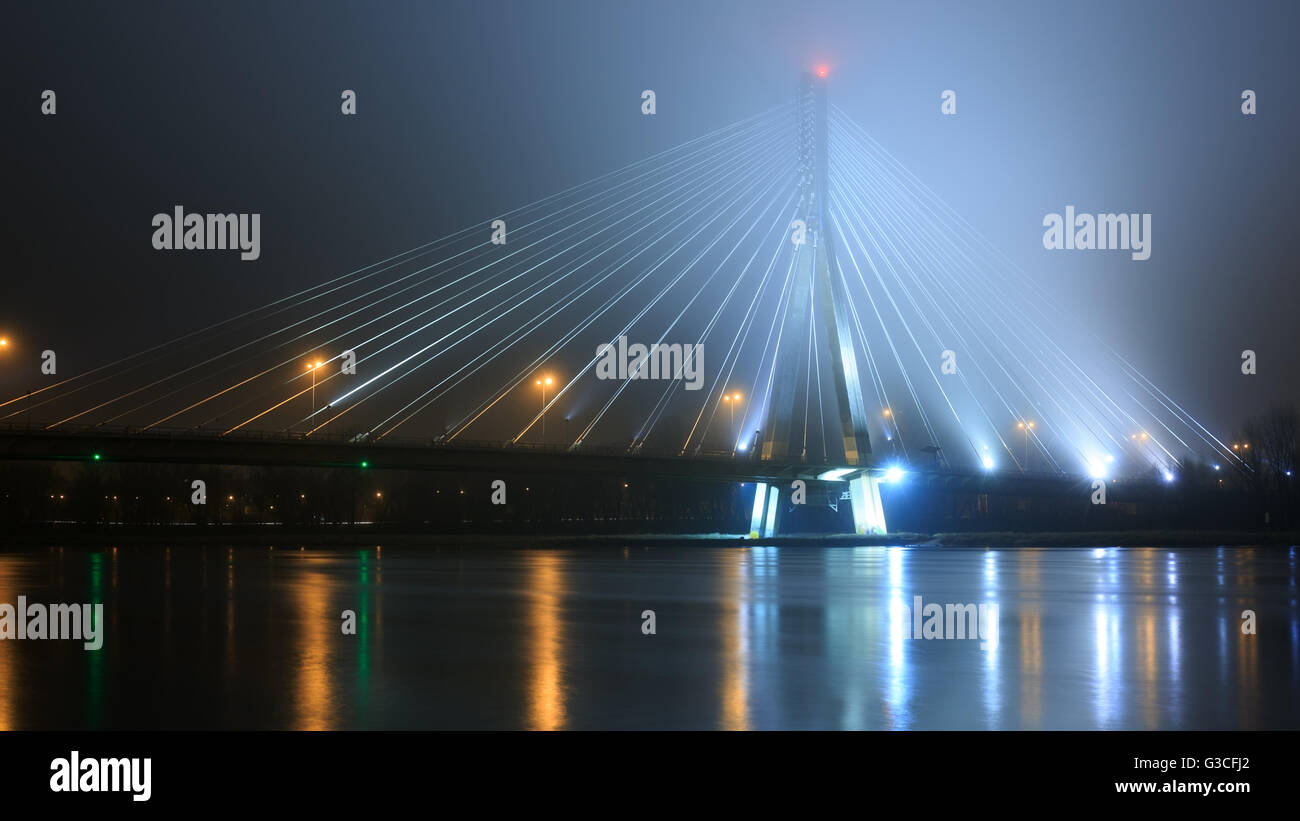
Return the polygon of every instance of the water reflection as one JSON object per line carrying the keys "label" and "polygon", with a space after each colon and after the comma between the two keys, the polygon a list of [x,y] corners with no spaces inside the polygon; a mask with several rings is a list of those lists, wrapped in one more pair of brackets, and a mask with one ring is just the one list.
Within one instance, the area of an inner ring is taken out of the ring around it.
{"label": "water reflection", "polygon": [[906,551],[902,547],[887,548],[889,591],[889,649],[884,724],[886,729],[908,729],[911,725],[908,701],[910,690],[908,676],[911,668],[907,665],[906,652],[908,625],[903,621],[907,618],[908,592],[905,588],[906,580],[905,571]]}
{"label": "water reflection", "polygon": [[331,574],[325,572],[326,558],[300,552],[288,560],[296,566],[296,581],[292,588],[294,606],[301,617],[298,625],[299,639],[296,650],[297,677],[295,692],[294,730],[325,730],[333,728],[333,700],[331,676],[331,641],[335,633],[341,633],[339,612],[331,612],[330,595],[336,584]]}
{"label": "water reflection", "polygon": [[[15,709],[19,698],[17,674],[20,668],[15,659],[18,651],[14,643],[8,641],[0,642],[0,731],[4,731],[18,729]],[[0,602],[16,604],[19,592],[22,587],[22,566],[14,562],[3,561],[4,557],[0,557]]]}
{"label": "water reflection", "polygon": [[1019,611],[1015,633],[1018,639],[1021,689],[1020,694],[1020,726],[1025,729],[1040,729],[1043,716],[1043,689],[1044,667],[1042,635],[1042,616],[1043,598],[1040,592],[1042,551],[1028,550],[1017,553],[1016,578],[1019,591]]}
{"label": "water reflection", "polygon": [[528,617],[527,621],[532,631],[529,644],[531,668],[531,682],[529,690],[528,728],[538,730],[557,730],[566,728],[566,705],[562,601],[564,576],[564,556],[548,552],[532,554]]}
{"label": "water reflection", "polygon": [[[363,724],[369,723],[370,713],[370,675],[371,659],[370,628],[372,601],[370,552],[366,550],[357,550],[358,568],[358,608],[356,612],[356,636],[357,652],[356,656],[358,704],[358,716]],[[378,581],[382,578],[379,568],[379,548],[375,550],[375,576]]]}
{"label": "water reflection", "polygon": [[[105,680],[104,671],[106,652],[102,650],[85,653],[85,664],[87,671],[87,726],[92,729],[99,729],[103,727],[104,720],[103,707],[105,699]],[[89,573],[88,595],[86,601],[92,604],[92,615],[94,610],[93,605],[104,602],[103,587],[103,554],[96,552],[88,554]],[[116,612],[114,608],[108,618],[116,624]],[[65,594],[60,597],[60,601],[76,601]],[[97,629],[103,629],[104,625],[97,625]]]}
{"label": "water reflection", "polygon": [[750,721],[760,727],[773,720],[774,708],[784,700],[782,674],[778,661],[780,657],[781,615],[781,601],[779,555],[778,549],[764,546],[756,546],[748,551],[751,557],[748,567],[749,582],[742,592],[747,593],[746,597],[739,600],[736,605],[748,613],[747,623],[750,627],[748,678],[752,687],[750,699]]}
{"label": "water reflection", "polygon": [[[105,648],[91,653],[72,641],[0,641],[0,729],[242,726],[305,729],[385,727],[655,728],[1087,729],[1300,728],[1300,635],[1293,549],[934,550],[879,547],[820,549],[659,548],[627,550],[383,549],[287,550],[217,547],[50,549],[0,554],[0,602],[104,602]],[[914,597],[937,604],[996,603],[1000,616],[990,640],[914,638]],[[645,637],[638,628],[643,609],[657,610],[658,636]],[[344,635],[339,626],[342,609],[355,611],[356,633]],[[1244,610],[1255,610],[1259,634],[1241,632]]]}
{"label": "water reflection", "polygon": [[723,673],[721,679],[721,720],[719,728],[725,730],[749,730],[748,701],[749,644],[750,640],[749,611],[748,603],[751,597],[749,590],[750,550],[738,550],[728,556],[723,566],[720,596],[722,617],[720,627],[723,644]]}

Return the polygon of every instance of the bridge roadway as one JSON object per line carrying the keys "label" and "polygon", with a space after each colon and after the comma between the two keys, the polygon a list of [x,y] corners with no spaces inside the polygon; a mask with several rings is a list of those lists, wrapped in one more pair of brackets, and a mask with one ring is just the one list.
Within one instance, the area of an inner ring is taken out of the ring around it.
{"label": "bridge roadway", "polygon": [[[726,482],[762,482],[787,485],[795,479],[815,480],[822,477],[846,482],[863,469],[839,465],[790,461],[766,461],[746,456],[696,455],[644,451],[631,453],[619,447],[585,445],[575,451],[558,444],[515,444],[479,441],[440,443],[427,439],[387,439],[380,442],[362,442],[345,435],[272,432],[244,432],[224,436],[218,431],[163,429],[139,430],[93,426],[48,430],[15,426],[0,429],[0,461],[93,461],[96,453],[103,462],[325,467],[347,467],[445,472],[554,475],[582,474],[629,478],[670,478]],[[981,473],[939,470],[935,467],[904,464],[908,484],[953,490],[1041,495],[1088,485],[1088,480],[1051,473]],[[885,468],[878,464],[866,470],[878,476]]]}
{"label": "bridge roadway", "polygon": [[562,445],[525,444],[473,441],[444,443],[413,439],[367,442],[336,434],[305,435],[281,432],[253,432],[225,435],[212,431],[85,427],[53,430],[15,427],[0,430],[0,460],[94,461],[97,453],[101,462],[342,467],[472,473],[557,474],[573,473],[744,482],[789,482],[795,479],[813,480],[831,470],[842,469],[846,477],[860,471],[846,466],[767,461],[723,455],[684,455],[646,451],[631,453],[620,447],[584,446],[573,451]]}

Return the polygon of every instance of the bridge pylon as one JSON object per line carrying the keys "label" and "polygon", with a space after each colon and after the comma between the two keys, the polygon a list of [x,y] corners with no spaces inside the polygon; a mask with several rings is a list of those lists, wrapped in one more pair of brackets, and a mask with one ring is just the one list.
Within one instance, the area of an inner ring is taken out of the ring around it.
{"label": "bridge pylon", "polygon": [[[835,242],[829,230],[828,119],[826,79],[808,72],[801,78],[796,105],[800,198],[791,237],[798,237],[802,220],[802,243],[796,243],[792,286],[781,332],[783,340],[811,340],[809,344],[827,344],[843,455],[841,464],[857,469],[841,471],[848,482],[855,531],[860,534],[887,532],[879,487],[880,477],[872,468],[872,451],[855,347],[851,335],[851,318],[845,284],[835,252]],[[800,370],[807,358],[802,344],[785,344],[777,355],[773,392],[766,413],[760,459],[808,461],[806,434],[796,440],[795,431],[807,431],[809,424],[795,425],[813,404],[799,396]],[[751,524],[751,536],[771,536],[778,529],[781,507],[776,488],[760,485]],[[827,463],[838,463],[838,454],[824,453]]]}
{"label": "bridge pylon", "polygon": [[[819,335],[827,344],[845,465],[866,467],[870,461],[871,447],[855,348],[852,340],[848,302],[832,236],[827,229],[829,185],[826,80],[809,72],[802,77],[797,100],[797,142],[799,154],[800,201],[795,219],[803,222],[803,242],[796,245],[792,289],[783,322],[782,339],[801,340],[809,337],[808,321],[816,322],[822,333],[813,335],[814,345]],[[807,459],[806,443],[798,446],[798,453],[792,453],[795,421],[804,404],[798,397],[800,367],[805,358],[797,343],[778,353],[772,399],[768,406],[761,455],[766,460]],[[798,229],[792,226],[792,239]]]}

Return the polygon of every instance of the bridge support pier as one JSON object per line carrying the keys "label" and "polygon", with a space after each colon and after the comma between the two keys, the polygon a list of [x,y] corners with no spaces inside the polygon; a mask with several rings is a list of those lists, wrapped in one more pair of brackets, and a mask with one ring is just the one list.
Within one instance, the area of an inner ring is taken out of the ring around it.
{"label": "bridge support pier", "polygon": [[879,477],[869,474],[863,473],[850,480],[850,494],[855,532],[860,535],[887,533],[886,524],[879,487]]}
{"label": "bridge support pier", "polygon": [[[880,477],[863,471],[848,481],[854,532],[860,535],[883,535],[888,533],[880,490]],[[784,507],[778,486],[759,481],[756,485],[748,537],[752,539],[773,537],[779,531]]]}
{"label": "bridge support pier", "polygon": [[778,525],[780,502],[779,491],[777,487],[760,481],[756,486],[754,502],[749,533],[749,538],[767,538],[775,535]]}

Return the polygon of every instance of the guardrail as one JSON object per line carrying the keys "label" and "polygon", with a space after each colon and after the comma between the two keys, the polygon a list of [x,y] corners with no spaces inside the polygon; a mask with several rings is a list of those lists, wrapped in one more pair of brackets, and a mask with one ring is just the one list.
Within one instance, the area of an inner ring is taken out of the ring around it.
{"label": "guardrail", "polygon": [[750,461],[749,455],[735,456],[711,453],[699,455],[690,452],[668,451],[639,448],[632,450],[616,446],[583,444],[575,446],[561,444],[488,440],[399,437],[369,438],[366,434],[317,432],[312,434],[294,431],[242,430],[228,433],[215,429],[151,427],[146,429],[128,426],[84,425],[61,425],[53,429],[10,424],[0,429],[4,433],[40,436],[87,436],[140,437],[216,441],[265,442],[347,445],[363,447],[425,448],[455,450],[523,450],[531,452],[560,454],[569,453],[620,457],[675,458],[718,461]]}
{"label": "guardrail", "polygon": [[[241,430],[228,433],[217,429],[152,427],[145,429],[129,426],[85,425],[61,425],[53,429],[11,424],[0,428],[0,433],[40,436],[95,436],[251,442],[325,444],[376,448],[421,448],[455,450],[529,451],[534,453],[573,454],[615,457],[678,459],[700,462],[738,462],[755,461],[751,454],[716,452],[697,453],[639,448],[634,450],[616,446],[583,444],[572,446],[562,444],[463,439],[446,440],[435,437],[386,437],[372,441],[366,434],[317,432],[312,434],[295,431]],[[890,460],[891,465],[895,464],[907,471],[950,476],[1056,480],[1078,478],[1060,472],[977,472],[946,470],[934,465],[922,465],[901,460]],[[791,468],[807,470],[843,467],[831,462],[788,462]]]}

